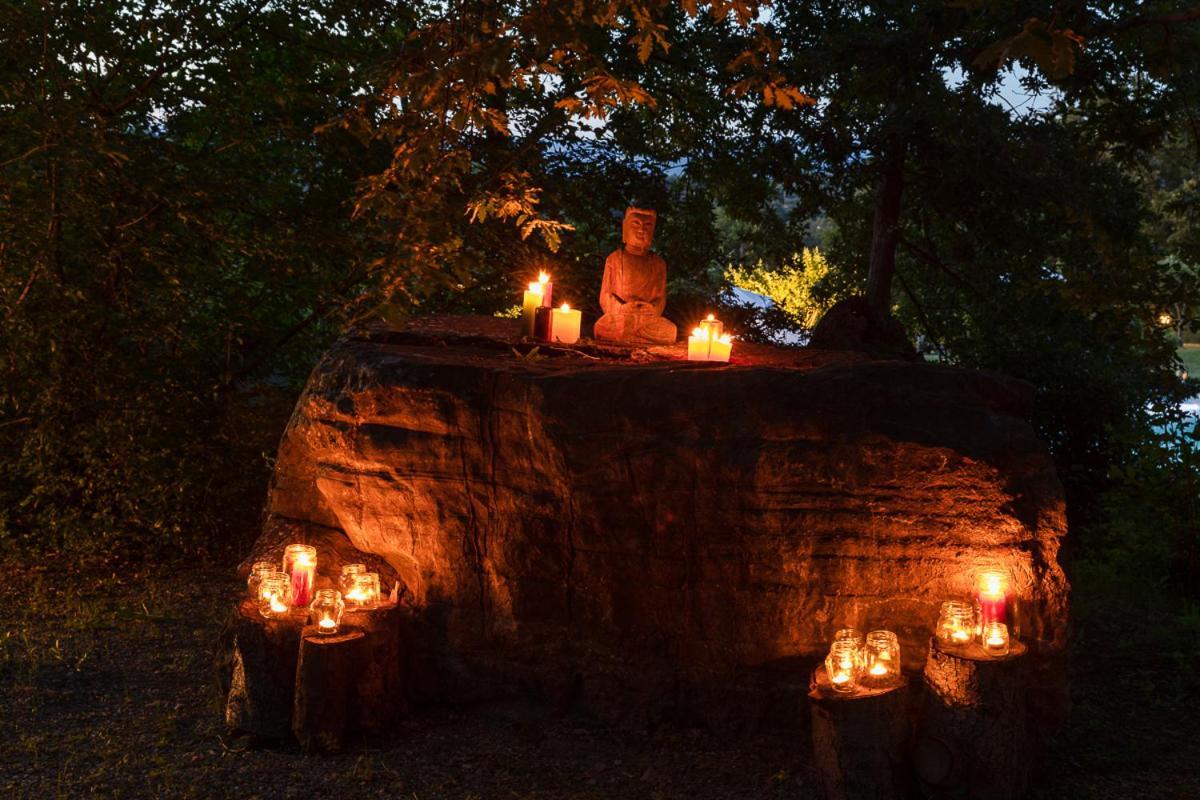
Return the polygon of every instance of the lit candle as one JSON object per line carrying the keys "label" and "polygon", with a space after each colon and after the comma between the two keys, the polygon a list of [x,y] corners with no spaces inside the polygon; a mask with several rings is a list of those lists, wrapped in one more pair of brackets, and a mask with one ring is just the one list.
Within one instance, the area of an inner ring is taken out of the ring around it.
{"label": "lit candle", "polygon": [[876,630],[868,633],[861,653],[867,669],[866,683],[874,687],[888,687],[900,679],[900,648],[897,636],[892,631]]}
{"label": "lit candle", "polygon": [[289,601],[295,607],[308,605],[311,599],[314,582],[317,559],[315,547],[301,544],[287,545],[284,552],[283,571],[289,575],[291,585]]}
{"label": "lit candle", "polygon": [[705,332],[698,326],[692,332],[688,339],[688,361],[708,361],[711,345],[711,340]]}
{"label": "lit candle", "polygon": [[276,571],[264,573],[259,588],[259,593],[256,599],[260,614],[266,618],[275,618],[288,614],[289,608],[285,601],[289,585],[289,579],[286,573]]}
{"label": "lit candle", "polygon": [[542,282],[530,282],[523,296],[522,319],[522,331],[524,336],[532,336],[534,332],[534,327],[537,309],[542,307],[544,295]]}
{"label": "lit candle", "polygon": [[732,345],[731,338],[727,333],[711,340],[710,349],[708,360],[714,362],[728,362],[730,358]]}
{"label": "lit candle", "polygon": [[1007,625],[1002,622],[989,622],[983,626],[982,636],[984,649],[987,654],[994,656],[1003,656],[1008,654],[1010,647],[1009,635]]}
{"label": "lit candle", "polygon": [[345,605],[339,592],[335,590],[320,590],[315,593],[315,597],[310,607],[310,621],[316,620],[318,633],[326,635],[336,633]]}
{"label": "lit candle", "polygon": [[1001,569],[989,569],[979,573],[977,601],[980,609],[980,625],[985,626],[991,622],[1007,623],[1006,607],[1007,595],[1007,574]]}
{"label": "lit candle", "polygon": [[976,627],[976,618],[974,606],[970,602],[950,600],[941,604],[937,627],[935,632],[939,640],[944,644],[961,645],[968,643],[973,637]]}
{"label": "lit candle", "polygon": [[344,600],[349,607],[360,609],[368,609],[373,608],[378,604],[380,596],[380,583],[378,573],[372,572],[358,574],[354,576],[353,584],[349,591],[344,594]]}
{"label": "lit candle", "polygon": [[718,339],[723,333],[723,323],[717,320],[713,314],[708,314],[705,320],[702,320],[699,325],[700,330],[704,332],[710,339]]}
{"label": "lit candle", "polygon": [[840,640],[834,641],[825,662],[828,678],[834,690],[838,692],[853,692],[856,687],[858,676],[862,666],[860,649],[854,641]]}
{"label": "lit candle", "polygon": [[572,344],[577,342],[580,336],[581,320],[581,312],[570,308],[569,304],[565,303],[560,308],[554,310],[551,328],[554,341],[566,344]]}

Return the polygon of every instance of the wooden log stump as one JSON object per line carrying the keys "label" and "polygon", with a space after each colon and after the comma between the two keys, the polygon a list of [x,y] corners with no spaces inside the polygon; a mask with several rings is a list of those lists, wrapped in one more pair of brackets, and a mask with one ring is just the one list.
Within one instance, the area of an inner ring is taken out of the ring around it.
{"label": "wooden log stump", "polygon": [[299,611],[280,619],[266,619],[259,614],[257,604],[252,600],[245,600],[239,605],[235,622],[231,680],[225,711],[226,725],[229,731],[274,739],[283,739],[290,735],[297,656],[304,613]]}
{"label": "wooden log stump", "polygon": [[355,689],[362,672],[367,637],[361,630],[344,627],[335,635],[321,635],[313,625],[305,628],[300,641],[299,656],[295,669],[295,690],[292,714],[292,732],[305,751],[330,753],[342,751],[353,728]]}
{"label": "wooden log stump", "polygon": [[1018,800],[1027,790],[1032,755],[1027,720],[1025,646],[1013,641],[1008,656],[991,657],[977,644],[945,648],[932,638],[924,672],[925,696],[915,752],[916,772],[923,794],[932,800]]}
{"label": "wooden log stump", "polygon": [[907,712],[907,679],[894,687],[879,689],[861,687],[852,693],[836,693],[829,684],[822,666],[814,674],[809,695],[811,711],[814,759],[825,800],[899,800],[909,796],[911,779],[906,757],[910,731]]}
{"label": "wooden log stump", "polygon": [[353,725],[367,735],[376,735],[386,732],[395,721],[408,712],[407,694],[404,689],[404,654],[402,650],[402,608],[394,603],[368,611],[345,612],[342,621],[345,627],[361,630],[365,636],[362,670],[354,687],[352,707],[354,712]]}

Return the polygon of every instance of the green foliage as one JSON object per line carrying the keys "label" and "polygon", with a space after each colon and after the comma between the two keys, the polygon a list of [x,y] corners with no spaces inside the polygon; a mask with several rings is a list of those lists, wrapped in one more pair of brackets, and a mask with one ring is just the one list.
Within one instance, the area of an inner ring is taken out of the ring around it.
{"label": "green foliage", "polygon": [[383,24],[375,8],[330,2],[263,4],[228,2],[204,14],[167,4],[101,4],[82,9],[39,4],[6,5],[0,13],[0,41],[7,67],[0,75],[0,267],[4,328],[0,389],[0,540],[42,547],[133,544],[149,550],[201,545],[250,530],[261,504],[268,463],[297,384],[320,346],[355,302],[369,251],[348,218],[357,182],[370,161],[345,137],[315,138],[314,128],[353,100],[353,68]]}
{"label": "green foliage", "polygon": [[795,254],[778,268],[768,269],[761,259],[752,267],[728,266],[724,278],[732,285],[770,298],[776,307],[783,311],[799,329],[811,330],[824,313],[838,298],[831,296],[823,284],[829,276],[830,267],[818,248],[804,248],[801,253]]}

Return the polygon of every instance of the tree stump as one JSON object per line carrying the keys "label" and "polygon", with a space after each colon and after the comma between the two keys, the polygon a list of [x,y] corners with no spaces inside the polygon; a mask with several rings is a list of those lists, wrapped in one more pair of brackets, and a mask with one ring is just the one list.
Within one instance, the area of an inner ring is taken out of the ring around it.
{"label": "tree stump", "polygon": [[343,749],[353,723],[353,706],[357,684],[362,672],[365,653],[366,635],[358,629],[343,627],[339,633],[331,635],[318,634],[314,626],[308,626],[300,641],[299,656],[295,669],[295,691],[292,712],[292,733],[306,752],[338,752]]}
{"label": "tree stump", "polygon": [[225,710],[226,725],[229,730],[274,739],[282,739],[290,736],[295,674],[303,612],[296,612],[284,619],[267,619],[261,616],[254,600],[245,600],[239,605],[234,628],[233,665],[231,682]]}
{"label": "tree stump", "polygon": [[399,605],[394,604],[367,611],[346,612],[342,620],[343,626],[361,630],[365,636],[362,671],[354,685],[352,708],[354,712],[353,725],[366,734],[379,734],[385,732],[393,722],[407,713],[408,707],[404,683],[404,654],[401,647],[402,611]]}
{"label": "tree stump", "polygon": [[907,719],[907,679],[896,687],[881,689],[858,688],[854,693],[837,693],[829,685],[822,666],[814,674],[809,695],[811,711],[814,760],[826,800],[899,800],[908,796],[911,781],[906,759],[910,728]]}
{"label": "tree stump", "polygon": [[930,799],[1015,800],[1024,796],[1028,785],[1031,751],[1027,725],[1025,646],[1015,640],[1007,657],[988,656],[977,643],[946,649],[932,638],[924,672],[925,696],[915,755],[916,772],[924,795]]}

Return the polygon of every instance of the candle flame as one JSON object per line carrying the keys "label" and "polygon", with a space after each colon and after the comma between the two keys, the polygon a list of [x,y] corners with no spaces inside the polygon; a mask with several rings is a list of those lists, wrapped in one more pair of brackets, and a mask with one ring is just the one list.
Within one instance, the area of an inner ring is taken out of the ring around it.
{"label": "candle flame", "polygon": [[285,613],[289,608],[283,603],[280,600],[275,594],[269,595],[270,609],[273,613]]}
{"label": "candle flame", "polygon": [[731,344],[731,336],[728,334],[724,334],[719,337],[719,341],[723,344]]}
{"label": "candle flame", "polygon": [[716,320],[714,314],[711,313],[707,315],[706,319],[708,322],[712,322]]}
{"label": "candle flame", "polygon": [[538,279],[539,283],[543,285],[549,282],[550,277],[545,271],[540,271]]}
{"label": "candle flame", "polygon": [[564,302],[561,307],[561,311],[564,312],[568,312],[571,310],[569,304]]}
{"label": "candle flame", "polygon": [[982,573],[979,578],[980,593],[989,599],[1002,599],[1005,593],[1005,577],[1001,572],[994,570],[989,570]]}
{"label": "candle flame", "polygon": [[355,587],[345,594],[345,599],[357,602],[365,599],[365,595],[362,589]]}
{"label": "candle flame", "polygon": [[335,623],[332,619],[328,617],[323,617],[319,622],[319,626],[326,629],[330,629],[335,627]]}
{"label": "candle flame", "polygon": [[952,632],[951,637],[954,641],[959,642],[964,642],[969,639],[969,635],[967,631],[961,630],[956,630]]}
{"label": "candle flame", "polygon": [[294,566],[305,567],[313,566],[313,560],[308,553],[299,553],[294,560]]}
{"label": "candle flame", "polygon": [[697,327],[698,328],[694,328],[691,335],[694,337],[701,337],[704,335],[701,328]]}
{"label": "candle flame", "polygon": [[836,684],[846,683],[850,678],[849,674],[841,672],[837,672],[832,676],[831,681]]}
{"label": "candle flame", "polygon": [[874,676],[880,676],[886,674],[887,670],[883,664],[877,663],[872,666],[870,670],[870,674]]}
{"label": "candle flame", "polygon": [[528,285],[528,292],[535,294],[543,294],[543,284],[538,282],[530,282]]}

